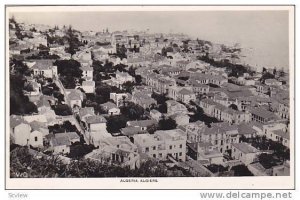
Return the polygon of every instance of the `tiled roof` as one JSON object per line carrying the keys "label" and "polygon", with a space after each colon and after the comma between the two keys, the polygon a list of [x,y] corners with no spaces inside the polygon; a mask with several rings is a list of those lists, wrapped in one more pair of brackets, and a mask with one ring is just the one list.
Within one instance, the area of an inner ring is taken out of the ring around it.
{"label": "tiled roof", "polygon": [[233,143],[232,146],[233,146],[237,149],[243,152],[244,153],[248,154],[249,153],[257,153],[258,151],[257,149],[250,145],[246,143]]}
{"label": "tiled roof", "polygon": [[79,93],[75,91],[70,91],[72,92],[68,94],[68,96],[69,100],[81,100],[81,97]]}
{"label": "tiled roof", "polygon": [[81,117],[83,117],[87,115],[87,114],[94,115],[95,113],[94,112],[94,108],[92,107],[84,107],[86,108],[81,108],[79,111],[80,118]]}
{"label": "tiled roof", "polygon": [[266,119],[278,119],[278,117],[273,113],[264,109],[260,108],[251,108],[249,109],[250,113],[251,113]]}
{"label": "tiled roof", "polygon": [[13,128],[14,128],[20,124],[23,123],[29,124],[28,123],[24,121],[24,120],[21,116],[17,115],[11,115],[10,118],[10,127]]}
{"label": "tiled roof", "polygon": [[83,81],[82,84],[82,86],[95,86],[95,82],[93,81]]}
{"label": "tiled roof", "polygon": [[103,107],[105,107],[109,110],[113,108],[117,108],[116,104],[115,104],[111,102],[107,102],[103,104],[100,105]]}
{"label": "tiled roof", "polygon": [[131,127],[126,127],[121,129],[121,132],[123,135],[130,136],[137,134],[140,134],[147,133],[147,131],[140,130],[142,129],[139,127],[135,127],[129,126]]}
{"label": "tiled roof", "polygon": [[106,119],[104,117],[97,115],[93,115],[95,116],[89,116],[86,118],[86,122],[89,124],[105,123],[106,123]]}
{"label": "tiled roof", "polygon": [[91,67],[81,67],[80,69],[83,71],[93,71],[93,68]]}
{"label": "tiled roof", "polygon": [[242,123],[238,125],[238,130],[240,134],[253,134],[257,132],[256,130],[251,127],[253,126],[243,123]]}
{"label": "tiled roof", "polygon": [[36,62],[32,67],[32,69],[46,70],[51,68],[53,65],[53,60],[37,60]]}
{"label": "tiled roof", "polygon": [[185,88],[181,89],[178,93],[184,95],[189,95],[193,94],[193,92]]}
{"label": "tiled roof", "polygon": [[275,130],[272,132],[276,135],[286,139],[290,139],[290,135],[289,132],[285,132],[282,130]]}
{"label": "tiled roof", "polygon": [[129,121],[127,122],[128,126],[139,127],[148,127],[157,123],[155,120],[141,120],[137,121]]}

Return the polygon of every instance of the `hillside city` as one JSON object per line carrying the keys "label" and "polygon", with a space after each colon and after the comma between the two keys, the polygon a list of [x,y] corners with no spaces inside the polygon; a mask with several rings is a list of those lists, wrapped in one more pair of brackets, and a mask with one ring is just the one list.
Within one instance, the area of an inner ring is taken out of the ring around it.
{"label": "hillside city", "polygon": [[281,68],[274,68],[265,67],[259,70],[239,61],[243,50],[239,44],[228,46],[190,37],[184,34],[170,33],[151,33],[147,31],[110,31],[108,27],[97,31],[78,31],[68,24],[63,27],[20,23],[13,16],[9,21],[9,48],[10,126],[10,178],[59,177],[177,177],[290,176],[289,83],[289,73]]}

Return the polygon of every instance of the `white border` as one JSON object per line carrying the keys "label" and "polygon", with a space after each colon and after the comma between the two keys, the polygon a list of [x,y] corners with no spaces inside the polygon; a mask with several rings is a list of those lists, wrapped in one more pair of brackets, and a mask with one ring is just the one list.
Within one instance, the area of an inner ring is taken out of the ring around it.
{"label": "white border", "polygon": [[[211,178],[213,177],[174,178],[170,177],[166,178],[157,178],[159,183],[120,183],[120,178],[90,178],[84,179],[80,178],[72,179],[63,178],[59,179],[13,179],[9,178],[9,162],[6,163],[6,188],[9,189],[294,189],[294,165],[291,163],[291,174],[289,177],[220,177]],[[294,119],[294,48],[294,11],[292,6],[252,6],[248,7],[242,6],[227,6],[223,7],[207,6],[202,7],[196,6],[136,6],[132,7],[126,6],[117,6],[93,7],[89,6],[79,7],[80,6],[70,7],[65,6],[61,7],[55,6],[57,7],[32,7],[39,12],[48,11],[52,8],[52,11],[62,11],[66,12],[85,11],[183,11],[226,10],[230,11],[239,10],[289,10],[290,36],[289,38],[290,42],[290,102],[291,118]],[[6,14],[7,19],[6,24],[6,30],[8,30],[8,13],[13,11],[20,12],[32,12],[33,10],[29,7],[8,7]],[[9,71],[6,67],[6,119],[9,120],[9,88],[8,77]],[[291,129],[291,140],[294,141],[294,121],[292,119],[290,125]],[[294,163],[294,143],[291,142],[291,162]],[[6,126],[6,144],[9,144],[9,126]],[[9,161],[9,145],[6,145],[6,161]],[[8,31],[6,31],[6,38],[8,41]],[[8,50],[6,51],[6,55],[8,59]],[[6,43],[6,49],[8,49],[8,43]],[[7,58],[6,65],[8,67],[8,60]]]}

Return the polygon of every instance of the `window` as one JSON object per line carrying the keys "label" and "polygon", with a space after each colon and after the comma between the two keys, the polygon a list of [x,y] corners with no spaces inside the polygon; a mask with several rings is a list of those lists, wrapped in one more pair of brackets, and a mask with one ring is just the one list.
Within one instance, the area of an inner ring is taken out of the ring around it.
{"label": "window", "polygon": [[161,158],[162,157],[162,153],[159,153],[159,157]]}
{"label": "window", "polygon": [[156,146],[153,146],[153,150],[156,150]]}
{"label": "window", "polygon": [[179,148],[182,148],[182,144],[181,145],[180,143]]}
{"label": "window", "polygon": [[182,152],[179,152],[179,156],[182,156]]}
{"label": "window", "polygon": [[156,158],[156,154],[153,154],[153,158]]}
{"label": "window", "polygon": [[38,141],[38,137],[36,137],[34,139],[36,143]]}
{"label": "window", "polygon": [[170,145],[169,147],[170,151],[172,149],[172,145]]}
{"label": "window", "polygon": [[146,147],[145,150],[145,152],[149,152],[149,147]]}

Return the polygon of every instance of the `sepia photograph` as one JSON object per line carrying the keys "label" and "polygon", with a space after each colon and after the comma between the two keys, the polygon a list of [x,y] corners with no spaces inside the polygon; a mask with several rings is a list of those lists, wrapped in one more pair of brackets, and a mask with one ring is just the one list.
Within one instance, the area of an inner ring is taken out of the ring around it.
{"label": "sepia photograph", "polygon": [[294,187],[294,19],[294,6],[24,6],[6,6],[6,65],[5,70],[6,86],[6,188],[17,189],[205,189],[247,188],[258,189],[290,189]]}

